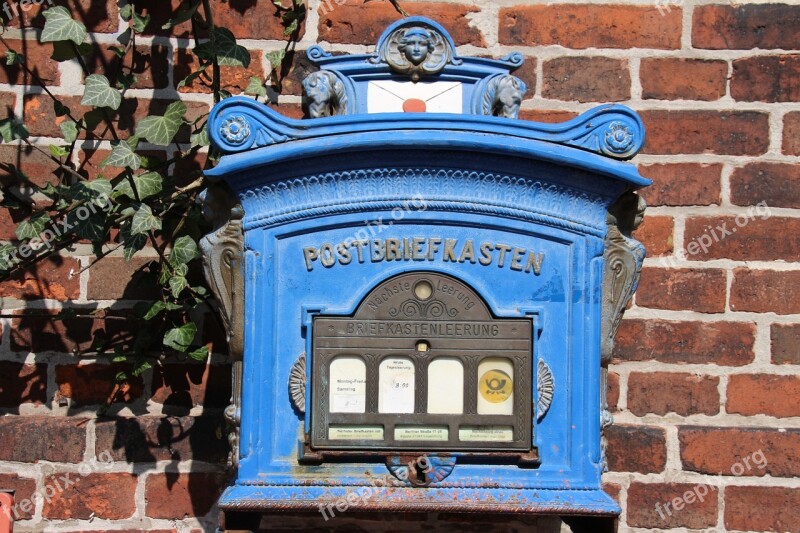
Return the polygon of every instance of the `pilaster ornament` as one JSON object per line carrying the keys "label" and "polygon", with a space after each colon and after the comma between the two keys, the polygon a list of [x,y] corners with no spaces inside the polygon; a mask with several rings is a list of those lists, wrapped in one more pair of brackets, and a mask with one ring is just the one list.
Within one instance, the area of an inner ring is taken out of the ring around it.
{"label": "pilaster ornament", "polygon": [[377,56],[371,62],[386,62],[395,74],[408,75],[414,83],[419,81],[421,77],[439,74],[448,63],[460,64],[460,60],[455,59],[454,47],[451,40],[440,32],[436,27],[417,21],[413,21],[406,25],[402,25],[391,33],[388,38],[379,42]]}
{"label": "pilaster ornament", "polygon": [[311,74],[304,79],[302,83],[304,91],[308,101],[309,118],[321,118],[349,114],[349,102],[343,82],[334,72],[322,70]]}
{"label": "pilaster ornament", "polygon": [[517,119],[519,114],[520,106],[527,88],[525,83],[517,77],[510,75],[501,75],[490,79],[484,91],[481,111],[483,115]]}

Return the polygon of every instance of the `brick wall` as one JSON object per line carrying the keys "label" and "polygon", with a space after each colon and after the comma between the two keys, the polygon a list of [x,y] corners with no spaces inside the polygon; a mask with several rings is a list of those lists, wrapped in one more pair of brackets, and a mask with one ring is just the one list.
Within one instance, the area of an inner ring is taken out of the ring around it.
{"label": "brick wall", "polygon": [[[500,56],[519,49],[528,61],[518,73],[530,87],[522,115],[530,120],[563,121],[602,102],[621,102],[639,111],[649,131],[645,150],[634,161],[655,184],[644,193],[651,207],[637,235],[649,249],[637,296],[621,327],[609,382],[616,423],[609,432],[608,490],[622,503],[621,529],[645,530],[679,528],[754,531],[800,531],[800,377],[800,52],[800,5],[783,4],[664,0],[583,4],[571,0],[540,2],[474,0],[401,3],[409,12],[434,17],[451,32],[462,54]],[[102,359],[76,359],[72,351],[90,346],[93,331],[125,335],[125,310],[148,291],[124,281],[147,261],[148,250],[129,264],[115,255],[90,270],[91,248],[83,243],[13,280],[0,283],[2,340],[0,356],[0,448],[0,488],[16,488],[18,501],[59,486],[51,498],[20,509],[20,531],[152,530],[214,530],[213,502],[226,481],[222,466],[226,452],[221,411],[228,401],[230,368],[222,355],[207,365],[168,364],[148,372],[119,392],[109,386],[119,368]],[[211,98],[201,79],[177,92],[177,83],[191,70],[189,24],[164,32],[168,2],[137,1],[152,17],[148,35],[137,44],[138,83],[128,92],[117,129],[130,133],[137,118],[179,96],[196,116],[209,110]],[[333,52],[364,52],[397,15],[387,1],[311,0],[292,69],[284,82],[279,109],[292,116],[300,115],[300,79],[310,70],[302,51],[317,41]],[[225,69],[225,88],[235,93],[270,69],[264,53],[281,48],[282,31],[269,2],[215,2],[217,22],[228,26],[253,53],[249,71]],[[12,19],[4,38],[36,64],[37,73],[79,113],[82,75],[77,65],[53,62],[32,36],[43,21],[36,6]],[[32,82],[16,67],[0,67],[0,119],[12,112],[24,118],[37,144],[47,147],[59,131],[51,102],[27,87]],[[114,61],[106,50],[122,29],[115,2],[78,1],[68,4],[84,13],[97,51],[87,63],[101,73]],[[50,161],[14,143],[0,146],[0,161],[15,164],[38,183],[45,184],[53,168]],[[91,178],[111,146],[102,136],[85,141],[75,163]],[[107,310],[96,317],[55,322],[51,314],[64,306]],[[22,212],[0,211],[0,239],[11,240]],[[102,417],[97,411],[110,400],[111,405]],[[162,148],[151,155],[170,157]]]}

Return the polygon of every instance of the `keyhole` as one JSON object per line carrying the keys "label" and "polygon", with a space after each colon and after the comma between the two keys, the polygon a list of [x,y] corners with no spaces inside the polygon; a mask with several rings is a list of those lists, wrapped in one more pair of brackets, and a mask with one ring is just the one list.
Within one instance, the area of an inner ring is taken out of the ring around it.
{"label": "keyhole", "polygon": [[424,485],[427,481],[426,474],[423,468],[419,464],[415,464],[414,467],[416,475],[415,474],[416,483],[420,485]]}

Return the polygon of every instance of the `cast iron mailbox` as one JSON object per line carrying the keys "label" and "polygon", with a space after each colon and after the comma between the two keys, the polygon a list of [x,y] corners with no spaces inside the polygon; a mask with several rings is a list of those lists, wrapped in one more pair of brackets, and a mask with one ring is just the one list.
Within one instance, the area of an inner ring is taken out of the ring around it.
{"label": "cast iron mailbox", "polygon": [[226,98],[212,110],[208,128],[213,145],[225,154],[208,176],[218,181],[204,196],[215,229],[202,242],[206,271],[224,314],[234,361],[234,399],[226,414],[235,429],[230,436],[237,477],[220,499],[222,511],[340,510],[336,502],[381,480],[386,487],[359,500],[358,510],[490,511],[563,514],[618,514],[619,508],[599,487],[604,464],[600,427],[611,422],[605,406],[605,371],[618,321],[635,288],[645,249],[630,237],[645,207],[633,190],[649,184],[627,160],[642,147],[644,132],[639,116],[624,106],[601,106],[563,124],[541,124],[517,119],[526,84],[510,73],[524,61],[518,53],[499,60],[459,57],[447,32],[432,20],[412,16],[386,29],[373,54],[333,56],[313,46],[307,56],[321,68],[303,81],[311,120],[290,119],[249,98]]}

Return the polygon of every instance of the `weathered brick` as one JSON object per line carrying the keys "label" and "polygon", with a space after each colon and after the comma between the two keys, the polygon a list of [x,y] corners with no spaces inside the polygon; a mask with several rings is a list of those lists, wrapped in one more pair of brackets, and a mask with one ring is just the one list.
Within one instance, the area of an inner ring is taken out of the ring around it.
{"label": "weathered brick", "polygon": [[182,407],[189,409],[194,406],[202,405],[208,408],[221,408],[226,406],[230,403],[231,389],[231,367],[227,365],[210,365],[190,363],[185,365],[177,364],[166,364],[161,366],[153,372],[153,380],[151,386],[152,393],[151,400],[165,405]]}
{"label": "weathered brick", "polygon": [[730,306],[732,311],[749,311],[761,313],[773,312],[779,314],[791,314],[800,313],[800,271],[751,270],[747,268],[737,268],[733,270],[734,278],[730,293]]}
{"label": "weathered brick", "polygon": [[652,185],[644,190],[643,194],[650,206],[671,206],[716,205],[720,204],[721,190],[721,178],[722,164],[669,163],[661,164],[639,165],[640,173],[653,181]]}
{"label": "weathered brick", "polygon": [[115,33],[118,29],[118,6],[116,1],[110,0],[66,0],[40,1],[33,0],[22,6],[23,2],[8,3],[10,16],[4,14],[3,19],[8,20],[7,25],[14,28],[27,27],[43,28],[45,21],[42,12],[53,4],[67,7],[75,19],[84,24],[89,32],[104,33]]}
{"label": "weathered brick", "polygon": [[[56,172],[57,166],[54,161],[45,155],[29,146],[23,145],[0,145],[0,162],[5,167],[0,175],[0,183],[7,185],[17,184],[22,186],[24,184],[9,173],[12,165],[30,181],[38,186],[42,187],[49,183],[57,184],[58,180]],[[0,105],[3,105],[1,100]]]}
{"label": "weathered brick", "polygon": [[734,375],[730,376],[727,388],[727,399],[726,408],[727,412],[751,416],[762,414],[777,417],[793,417],[800,416],[800,376],[794,375],[786,376],[761,374],[759,375]]}
{"label": "weathered brick", "polygon": [[180,417],[142,416],[134,418],[116,418],[98,419],[96,426],[96,452],[98,456],[106,450],[117,461],[124,461],[130,463],[152,463],[158,461],[185,461],[189,460],[219,463],[226,461],[229,447],[226,436],[226,423],[221,415],[196,417]]}
{"label": "weathered brick", "polygon": [[3,436],[4,442],[0,449],[0,461],[12,461],[30,463],[41,461],[72,463],[78,463],[82,461],[86,444],[86,425],[89,421],[84,418],[60,418],[45,416],[2,416],[0,420],[0,432]]}
{"label": "weathered brick", "polygon": [[783,142],[783,153],[789,155],[800,156],[800,112],[789,112],[784,117]]}
{"label": "weathered brick", "polygon": [[769,116],[765,113],[751,111],[649,110],[640,112],[647,131],[646,143],[644,149],[644,153],[665,155],[710,153],[722,155],[759,155],[765,153],[769,146]]}
{"label": "weathered brick", "polygon": [[[34,510],[33,495],[36,489],[36,480],[29,478],[21,477],[16,474],[4,473],[0,473],[0,489],[14,491],[14,501],[15,505],[10,509],[10,515],[15,521],[32,519]],[[31,502],[29,504],[22,502]]]}
{"label": "weathered brick", "polygon": [[689,426],[679,428],[680,454],[684,470],[713,475],[738,476],[763,476],[768,474],[775,477],[792,477],[800,474],[800,466],[795,459],[800,451],[800,429],[780,429],[700,427]]}
{"label": "weathered brick", "polygon": [[[51,100],[45,95],[31,94],[24,97],[23,119],[32,135],[52,137],[61,137],[60,125],[67,117],[56,117]],[[112,122],[119,136],[124,139],[135,134],[135,125],[148,115],[162,115],[172,100],[133,98],[125,98],[112,118]],[[209,110],[208,104],[200,102],[186,101],[187,111],[185,117],[189,122],[193,121]],[[76,118],[80,118],[91,109],[80,105],[81,98],[77,96],[61,97],[62,102],[69,107]],[[105,122],[101,122],[87,138],[92,139],[111,139],[112,137]],[[192,129],[187,125],[182,125],[175,137],[176,142],[188,142]],[[81,130],[79,139],[87,136],[85,131]]]}
{"label": "weathered brick", "polygon": [[789,102],[800,101],[800,55],[760,56],[733,61],[733,74],[731,80],[731,95],[735,100],[744,101]]}
{"label": "weathered brick", "polygon": [[[112,180],[125,170],[122,167],[110,166],[102,166],[103,161],[110,155],[111,150],[99,149],[85,149],[80,151],[79,157],[80,161],[78,166],[77,171],[88,179],[94,179],[101,177]],[[137,154],[163,162],[167,159],[165,152],[160,150],[137,150]]]}
{"label": "weathered brick", "polygon": [[800,175],[797,171],[796,165],[775,163],[753,163],[735,169],[730,177],[731,200],[735,205],[749,206],[764,203],[771,207],[800,208]]}
{"label": "weathered brick", "polygon": [[[182,87],[177,87],[186,77],[199,68],[199,59],[191,50],[179,49],[174,53],[174,86],[179,92],[186,93],[194,92],[205,93],[212,93],[212,79],[210,70],[196,78]],[[265,75],[261,61],[262,51],[250,51],[251,60],[248,69],[236,66],[224,66],[220,68],[221,89],[236,94],[242,93],[247,87],[251,77],[256,77],[263,80]]]}
{"label": "weathered brick", "polygon": [[118,386],[114,377],[120,372],[129,372],[132,368],[128,365],[87,364],[83,365],[56,365],[56,381],[59,395],[64,398],[71,398],[74,405],[78,406],[103,404],[117,402],[130,402],[140,397],[143,391],[143,382],[141,377],[129,376],[125,383]]}
{"label": "weathered brick", "polygon": [[147,477],[145,490],[146,514],[150,518],[179,519],[201,517],[205,516],[210,510],[227,484],[228,476],[223,473],[206,473],[174,474],[152,474]]}
{"label": "weathered brick", "polygon": [[168,87],[169,59],[169,48],[162,44],[141,45],[129,51],[125,57],[121,58],[110,50],[106,45],[95,45],[93,53],[85,57],[85,62],[90,73],[99,73],[108,76],[120,71],[120,61],[124,64],[123,73],[136,75],[136,82],[130,87],[136,89],[163,89]]}
{"label": "weathered brick", "polygon": [[633,233],[633,237],[640,241],[647,248],[647,257],[654,257],[670,255],[673,251],[674,245],[673,237],[674,225],[674,221],[672,217],[668,216],[657,216],[647,215],[640,227]]}
{"label": "weathered brick", "polygon": [[569,101],[587,102],[592,101],[622,101],[630,98],[630,87],[631,83],[627,60],[621,60],[603,57],[561,57],[544,62],[543,67],[543,79],[542,96],[548,98]]}
{"label": "weathered brick", "polygon": [[93,266],[89,271],[89,281],[87,291],[87,297],[91,300],[106,300],[127,299],[146,300],[160,297],[160,292],[155,279],[151,274],[148,267],[155,259],[144,257],[133,257],[129,262],[121,257],[107,257]]}
{"label": "weathered brick", "polygon": [[[34,299],[50,299],[64,301],[78,298],[80,291],[80,281],[78,276],[74,274],[80,270],[80,264],[75,258],[53,255],[29,266],[0,284],[0,297],[5,297],[29,300]],[[20,260],[24,260],[25,249],[23,246],[16,257]],[[28,255],[30,255],[30,248],[26,248]]]}
{"label": "weathered brick", "polygon": [[717,313],[724,312],[725,308],[727,275],[725,270],[719,269],[694,269],[686,268],[678,269],[666,268],[646,267],[642,271],[636,295],[636,302],[638,306],[658,309],[681,310],[690,310],[706,313]]}
{"label": "weathered brick", "polygon": [[685,373],[651,372],[646,373],[634,372],[629,375],[628,388],[628,409],[637,416],[643,416],[649,414],[664,415],[671,412],[684,416],[695,414],[713,415],[718,413],[720,408],[720,399],[718,390],[719,378],[712,376],[701,376]]}
{"label": "weathered brick", "polygon": [[750,363],[754,358],[755,324],[743,322],[677,322],[657,320],[628,319],[623,321],[617,334],[614,353],[617,360],[630,361],[656,360],[662,362],[700,364],[712,363],[729,366],[740,366]]}
{"label": "weathered brick", "polygon": [[771,358],[773,364],[800,364],[800,324],[771,324]]}
{"label": "weathered brick", "polygon": [[75,484],[66,488],[62,473],[45,479],[45,486],[61,486],[64,490],[56,490],[53,498],[45,499],[42,514],[44,518],[65,520],[72,519],[87,520],[91,518],[114,520],[119,520],[132,517],[135,511],[135,493],[137,482],[137,475],[128,473],[91,473],[85,476],[78,474],[72,474],[69,479]]}
{"label": "weathered brick", "polygon": [[618,405],[620,394],[619,374],[610,370],[608,373],[607,388],[607,399],[608,409],[612,412],[618,411]]}
{"label": "weathered brick", "polygon": [[648,528],[662,528],[666,529],[682,527],[694,529],[713,528],[717,522],[718,487],[701,484],[679,483],[650,483],[632,482],[628,490],[627,511],[627,525],[631,527]]}
{"label": "weathered brick", "polygon": [[[693,260],[703,260],[727,258],[737,260],[774,260],[797,261],[800,257],[800,242],[794,239],[787,239],[786,234],[794,234],[800,230],[800,219],[771,217],[762,219],[753,209],[752,216],[745,214],[736,217],[732,216],[716,217],[694,217],[686,219],[684,241],[687,254]],[[781,232],[774,231],[776,227],[782,228]]]}
{"label": "weathered brick", "polygon": [[724,524],[727,530],[746,531],[792,531],[800,521],[800,492],[795,488],[773,486],[769,487],[745,486],[727,486],[724,492],[725,507]]}
{"label": "weathered brick", "polygon": [[16,362],[2,361],[0,365],[0,407],[16,407],[21,404],[26,403],[44,404],[47,400],[47,364],[25,364]]}
{"label": "weathered brick", "polygon": [[680,47],[682,10],[676,7],[664,15],[650,6],[594,5],[530,5],[501,8],[499,18],[500,22],[499,39],[501,44],[510,45],[538,46],[557,45],[569,48],[642,48],[675,49]]}
{"label": "weathered brick", "polygon": [[657,473],[663,471],[666,464],[666,448],[665,433],[662,428],[614,424],[605,430],[609,442],[606,450],[609,472],[626,472]]}
{"label": "weathered brick", "polygon": [[[48,351],[68,353],[89,349],[97,335],[109,341],[114,342],[131,339],[133,335],[132,328],[137,327],[125,312],[108,313],[105,315],[101,312],[95,316],[81,315],[60,320],[54,319],[52,313],[30,309],[20,313],[19,318],[13,318],[11,324],[11,351],[36,352]],[[114,317],[106,320],[106,316]]]}
{"label": "weathered brick", "polygon": [[642,58],[640,66],[640,75],[643,99],[678,100],[697,100],[710,101],[717,100],[725,96],[728,67],[725,61],[678,58]]}
{"label": "weathered brick", "polygon": [[557,110],[527,109],[520,109],[520,119],[537,122],[550,123],[562,123],[578,116],[578,113],[569,111]]}
{"label": "weathered brick", "polygon": [[728,50],[743,50],[756,48],[767,49],[800,49],[800,6],[776,3],[760,5],[714,5],[698,6],[693,12],[692,45],[697,48]]}
{"label": "weathered brick", "polygon": [[[374,45],[386,27],[402,17],[389,2],[375,2],[365,3],[360,0],[331,1],[321,0],[319,24],[319,40],[335,43]],[[407,2],[402,6],[412,15],[434,16],[440,21],[450,34],[457,46],[469,44],[477,46],[486,46],[481,31],[471,25],[467,15],[481,11],[478,7],[457,4],[430,2]]]}
{"label": "weathered brick", "polygon": [[[8,47],[25,57],[25,62],[28,67],[38,78],[46,83],[48,87],[60,85],[60,74],[58,63],[50,58],[52,54],[52,47],[48,45],[43,45],[32,39],[25,40],[13,39],[6,39]],[[8,65],[3,61],[0,70],[0,83],[6,83],[14,85],[23,85],[34,86],[38,85],[37,79],[26,72],[20,64]]]}

